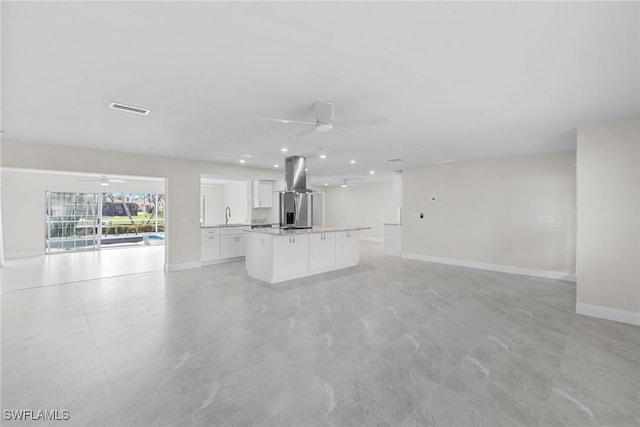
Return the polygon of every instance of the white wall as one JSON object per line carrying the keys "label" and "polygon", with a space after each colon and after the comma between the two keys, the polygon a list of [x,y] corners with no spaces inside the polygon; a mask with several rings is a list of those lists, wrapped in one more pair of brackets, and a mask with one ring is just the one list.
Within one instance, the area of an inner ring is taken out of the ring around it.
{"label": "white wall", "polygon": [[239,181],[219,180],[217,183],[215,179],[205,178],[202,184],[201,193],[205,198],[205,225],[217,225],[225,223],[226,207],[230,207],[231,213],[229,223],[249,223],[251,219],[251,183],[247,181]]}
{"label": "white wall", "polygon": [[205,197],[205,212],[204,225],[209,226],[224,223],[225,189],[223,184],[207,184],[201,186],[201,195]]}
{"label": "white wall", "polygon": [[393,184],[390,182],[360,183],[343,188],[339,186],[324,187],[325,199],[325,226],[362,226],[371,227],[371,230],[362,230],[360,234],[362,239],[384,240],[384,223],[396,222],[396,210],[393,203]]}
{"label": "white wall", "polygon": [[[551,154],[431,166],[403,171],[403,207],[402,252],[405,257],[430,260],[437,257],[443,261],[499,269],[503,266],[522,269],[522,273],[552,273],[548,277],[565,277],[571,279],[575,269],[575,152],[563,152]],[[552,218],[554,223],[544,222]],[[418,217],[422,212],[424,219]]]}
{"label": "white wall", "polygon": [[[0,172],[0,268],[4,265],[5,256],[4,245],[3,243],[4,239],[2,215],[2,200],[4,199],[3,192],[2,174]],[[2,160],[2,135],[0,132],[0,165]],[[1,6],[0,8],[0,16],[1,14]],[[1,58],[0,61],[1,63]]]}
{"label": "white wall", "polygon": [[578,228],[577,251],[577,312],[640,325],[640,236],[639,232],[640,214],[640,134],[639,129],[640,121],[632,120],[577,129],[577,220]]}
{"label": "white wall", "polygon": [[[197,161],[69,147],[64,147],[45,144],[19,143],[3,140],[2,145],[2,167],[42,170],[83,172],[118,175],[127,175],[166,178],[165,194],[166,198],[166,269],[178,269],[200,266],[200,209],[201,175],[205,174],[232,179],[246,180],[259,179],[282,179],[282,173],[270,170],[217,164]],[[3,217],[20,206],[8,206],[5,199],[2,204]],[[3,218],[4,233],[10,227],[15,227],[24,223],[10,223]],[[3,183],[3,199],[10,186]],[[5,246],[5,253],[15,249]]]}
{"label": "white wall", "polygon": [[[224,184],[224,192],[225,196],[224,207],[229,207],[231,212],[231,218],[229,219],[229,223],[246,223],[250,221],[248,203],[250,203],[248,188],[251,186],[246,182],[234,182]],[[224,215],[222,221],[224,224]]]}

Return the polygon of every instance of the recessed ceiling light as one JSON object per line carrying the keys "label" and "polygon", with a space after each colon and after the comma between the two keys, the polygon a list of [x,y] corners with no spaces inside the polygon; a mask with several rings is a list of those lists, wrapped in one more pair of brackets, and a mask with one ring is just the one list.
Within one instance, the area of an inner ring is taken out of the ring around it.
{"label": "recessed ceiling light", "polygon": [[322,159],[325,159],[327,156],[324,154],[320,155],[321,160]]}
{"label": "recessed ceiling light", "polygon": [[342,189],[343,188],[346,188],[348,186],[345,184],[341,184]]}
{"label": "recessed ceiling light", "polygon": [[328,183],[324,183],[324,186],[328,186]]}
{"label": "recessed ceiling light", "polygon": [[356,160],[350,160],[351,165],[352,164],[355,164],[356,162]]}
{"label": "recessed ceiling light", "polygon": [[245,161],[246,160],[242,159],[238,161],[241,163],[245,163]]}
{"label": "recessed ceiling light", "polygon": [[308,168],[305,168],[305,172],[309,171],[308,170]]}
{"label": "recessed ceiling light", "polygon": [[275,168],[279,168],[279,165],[277,164],[274,165]]}
{"label": "recessed ceiling light", "polygon": [[282,152],[286,152],[289,150],[285,147],[284,147],[282,148],[281,149]]}
{"label": "recessed ceiling light", "polygon": [[368,172],[371,174],[375,174],[375,172],[376,171],[372,170]]}

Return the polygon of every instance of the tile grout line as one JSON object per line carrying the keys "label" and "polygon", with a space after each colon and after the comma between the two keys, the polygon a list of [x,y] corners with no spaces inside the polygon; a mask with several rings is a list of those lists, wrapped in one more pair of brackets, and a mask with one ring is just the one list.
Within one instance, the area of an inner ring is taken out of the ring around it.
{"label": "tile grout line", "polygon": [[57,286],[74,285],[85,282],[95,281],[109,279],[117,279],[121,277],[145,274],[154,273],[160,272],[162,270],[150,270],[150,271],[119,274],[112,275],[108,276],[102,276],[93,278],[89,278],[76,280],[72,280],[65,282],[46,284],[17,289],[10,290],[6,292],[0,292],[3,294],[8,294],[16,292],[45,288],[53,288]]}
{"label": "tile grout line", "polygon": [[130,291],[128,287],[123,283],[121,282],[119,277],[115,277],[115,278],[120,284],[123,288],[125,288],[128,293],[146,310],[156,321],[159,320],[134,293]]}
{"label": "tile grout line", "polygon": [[103,374],[111,395],[113,396],[113,391],[101,356],[100,351],[97,346],[95,339],[84,305],[78,289],[76,285],[73,286],[78,296],[84,315],[86,324],[87,324],[95,349],[103,371]]}

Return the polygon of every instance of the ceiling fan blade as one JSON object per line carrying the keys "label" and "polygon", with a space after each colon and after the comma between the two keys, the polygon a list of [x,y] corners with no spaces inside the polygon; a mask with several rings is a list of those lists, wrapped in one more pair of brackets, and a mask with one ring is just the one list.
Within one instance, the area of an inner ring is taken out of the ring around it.
{"label": "ceiling fan blade", "polygon": [[266,120],[274,121],[289,124],[303,124],[314,125],[317,123],[313,122],[300,121],[292,120],[280,119],[264,117],[261,117],[261,119]]}
{"label": "ceiling fan blade", "polygon": [[380,125],[390,124],[390,119],[387,117],[378,117],[376,118],[371,118],[348,120],[343,120],[334,122],[335,125],[344,126],[353,126],[353,127],[357,126]]}
{"label": "ceiling fan blade", "polygon": [[334,126],[334,129],[336,129],[342,132],[351,136],[357,137],[360,136],[351,131],[345,129],[339,126]]}
{"label": "ceiling fan blade", "polygon": [[315,129],[315,127],[311,127],[309,128],[304,130],[298,133],[291,136],[292,139],[295,139],[310,133],[314,131]]}
{"label": "ceiling fan blade", "polygon": [[318,122],[323,123],[332,123],[334,118],[335,106],[333,102],[327,101],[316,101],[313,107],[316,118]]}
{"label": "ceiling fan blade", "polygon": [[126,183],[126,181],[121,179],[108,179],[108,182],[111,183]]}

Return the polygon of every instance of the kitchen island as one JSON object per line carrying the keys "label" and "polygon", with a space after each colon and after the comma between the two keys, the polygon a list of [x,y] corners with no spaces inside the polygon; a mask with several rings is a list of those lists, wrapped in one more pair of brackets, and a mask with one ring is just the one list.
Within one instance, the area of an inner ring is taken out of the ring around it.
{"label": "kitchen island", "polygon": [[272,284],[280,282],[358,265],[360,252],[360,244],[359,231],[370,227],[341,227],[316,227],[304,229],[260,229],[244,230],[247,234],[246,245],[246,268],[249,276]]}

